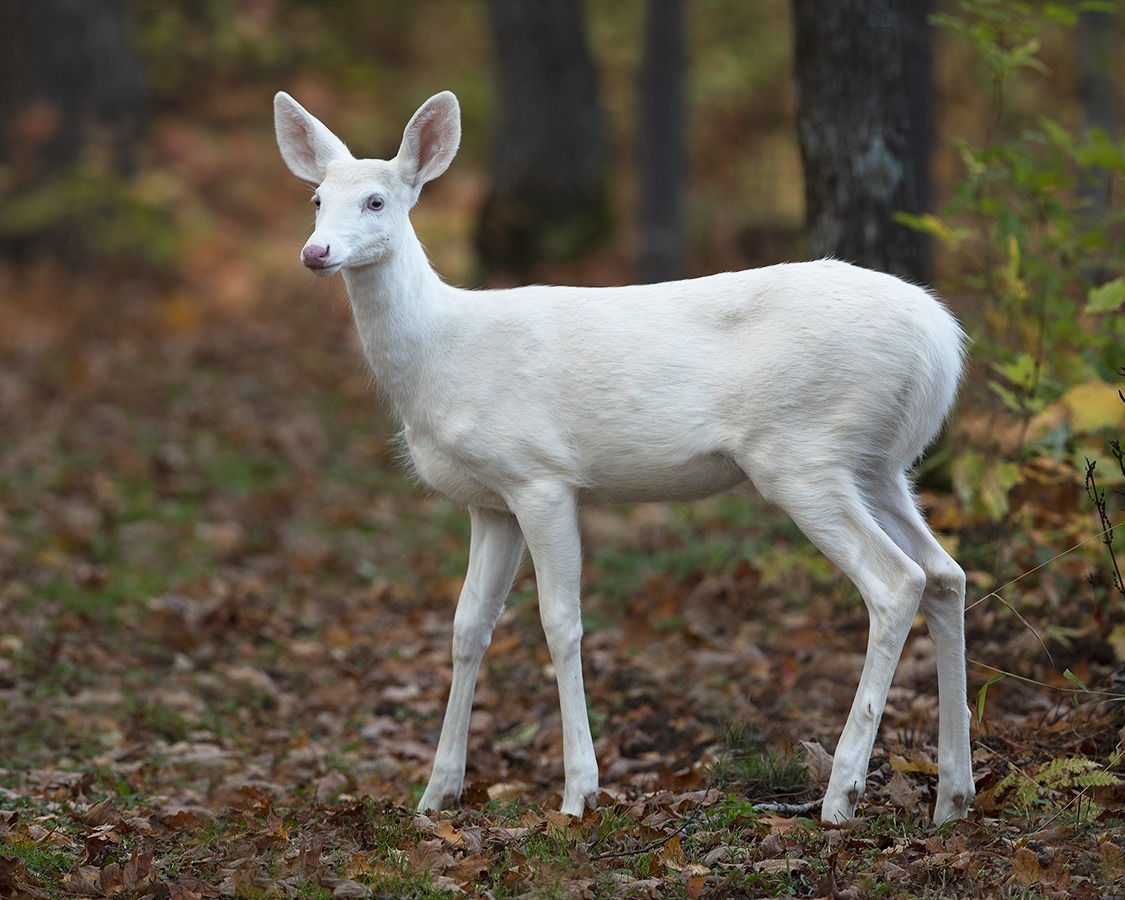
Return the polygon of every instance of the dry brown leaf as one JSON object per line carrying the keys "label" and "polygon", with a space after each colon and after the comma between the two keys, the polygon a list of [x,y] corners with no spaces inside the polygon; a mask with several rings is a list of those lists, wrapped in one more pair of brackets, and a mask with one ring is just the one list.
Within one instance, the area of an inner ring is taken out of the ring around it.
{"label": "dry brown leaf", "polygon": [[1036,851],[1026,846],[1019,846],[1013,852],[1011,858],[1013,880],[1026,887],[1037,885],[1047,885],[1064,889],[1070,878],[1063,871],[1066,854],[1045,850]]}
{"label": "dry brown leaf", "polygon": [[431,833],[438,837],[447,844],[454,847],[463,845],[463,837],[462,832],[455,827],[452,822],[446,821],[442,821],[434,824]]}
{"label": "dry brown leaf", "polygon": [[799,825],[796,819],[775,814],[769,814],[764,816],[759,820],[761,824],[771,829],[771,833],[784,834]]}
{"label": "dry brown leaf", "polygon": [[772,874],[779,873],[787,874],[801,872],[808,870],[809,864],[807,860],[801,857],[787,856],[754,861],[753,867],[755,871]]}
{"label": "dry brown leaf", "polygon": [[925,788],[915,786],[908,782],[901,770],[895,770],[884,791],[888,799],[895,807],[903,809],[912,809],[915,805],[927,792]]}
{"label": "dry brown leaf", "polygon": [[349,786],[347,776],[336,770],[329,772],[314,782],[314,800],[319,803],[328,803]]}
{"label": "dry brown leaf", "polygon": [[372,889],[351,879],[345,879],[335,883],[332,887],[332,895],[333,900],[362,900],[373,895]]}
{"label": "dry brown leaf", "polygon": [[88,826],[98,826],[109,825],[116,826],[121,823],[121,816],[115,807],[110,797],[90,807],[77,817]]}
{"label": "dry brown leaf", "polygon": [[832,755],[828,753],[818,741],[800,741],[801,746],[805,749],[805,763],[812,781],[820,788],[826,788],[830,779],[833,760]]}
{"label": "dry brown leaf", "polygon": [[684,863],[684,854],[679,835],[674,835],[658,849],[658,854],[663,864],[667,867],[674,871],[678,871],[682,870]]}

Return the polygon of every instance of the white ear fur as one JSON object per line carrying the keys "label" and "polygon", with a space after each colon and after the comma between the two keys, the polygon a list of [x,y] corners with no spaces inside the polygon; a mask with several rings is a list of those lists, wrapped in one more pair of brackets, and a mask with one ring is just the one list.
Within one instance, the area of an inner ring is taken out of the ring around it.
{"label": "white ear fur", "polygon": [[433,96],[420,107],[408,124],[396,159],[408,181],[417,189],[442,174],[448,167],[455,155],[459,146],[461,134],[459,102],[453,93],[445,91]]}
{"label": "white ear fur", "polygon": [[339,158],[353,159],[346,145],[325,126],[285,92],[278,92],[274,98],[276,136],[281,154],[288,167],[298,178],[319,185],[324,180],[328,163]]}

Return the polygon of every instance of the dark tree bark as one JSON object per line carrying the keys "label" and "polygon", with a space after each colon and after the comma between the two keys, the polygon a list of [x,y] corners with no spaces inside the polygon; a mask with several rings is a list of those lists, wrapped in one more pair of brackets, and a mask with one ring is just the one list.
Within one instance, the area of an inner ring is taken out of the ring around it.
{"label": "dark tree bark", "polygon": [[[902,55],[903,78],[909,115],[908,150],[911,160],[910,170],[913,177],[913,189],[917,212],[933,212],[931,157],[933,146],[934,95],[933,76],[933,41],[934,27],[929,20],[935,9],[935,0],[894,0],[894,7],[898,17],[903,40]],[[932,241],[927,235],[919,235],[922,256],[915,278],[926,283],[932,279]]]}
{"label": "dark tree bark", "polygon": [[[144,100],[142,68],[128,41],[123,0],[4,0],[0,5],[0,163],[7,171],[0,204],[7,204],[50,182],[89,156],[94,147],[113,170],[123,174],[132,166],[132,150],[142,127]],[[20,255],[39,241],[47,245],[59,235],[24,232],[4,234],[0,242],[10,254]]]}
{"label": "dark tree bark", "polygon": [[639,269],[641,281],[652,283],[676,279],[683,275],[685,250],[685,182],[686,178],[685,123],[683,84],[685,59],[683,1],[679,0],[648,0],[644,45],[644,56],[640,84],[640,119],[638,131],[639,189]]}
{"label": "dark tree bark", "polygon": [[910,142],[910,118],[903,73],[903,38],[891,0],[793,0],[799,143],[803,157],[809,249],[812,256],[832,256],[921,281],[926,277],[922,234],[893,222],[894,212],[919,212]]}
{"label": "dark tree bark", "polygon": [[542,262],[576,257],[603,237],[609,227],[606,200],[606,142],[598,100],[595,70],[588,50],[579,0],[488,0],[494,43],[498,103],[492,160],[492,185],[478,224],[477,243],[483,265],[489,270],[526,273]]}
{"label": "dark tree bark", "polygon": [[126,37],[122,0],[5,0],[0,7],[0,158],[28,173],[57,170],[75,162],[91,140],[107,144],[120,167],[129,165],[131,144],[139,132],[144,98],[140,64]]}
{"label": "dark tree bark", "polygon": [[[1080,12],[1077,37],[1078,61],[1080,76],[1080,93],[1086,129],[1099,129],[1112,139],[1116,139],[1117,132],[1116,105],[1115,51],[1117,35],[1117,20],[1112,11],[1086,9]],[[1088,212],[1091,218],[1101,217],[1110,208],[1112,179],[1107,171],[1087,172],[1080,188],[1089,205]]]}

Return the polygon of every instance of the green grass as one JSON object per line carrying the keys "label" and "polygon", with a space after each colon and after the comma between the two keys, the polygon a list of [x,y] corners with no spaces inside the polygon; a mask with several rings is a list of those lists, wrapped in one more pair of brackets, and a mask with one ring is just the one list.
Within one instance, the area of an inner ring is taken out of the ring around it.
{"label": "green grass", "polygon": [[729,791],[737,791],[738,795],[760,801],[779,799],[789,802],[800,802],[811,792],[812,787],[803,757],[791,749],[768,746],[754,726],[748,723],[733,722],[724,724],[719,760],[714,770],[714,781]]}
{"label": "green grass", "polygon": [[81,862],[80,858],[66,851],[48,850],[42,849],[37,843],[24,839],[6,843],[3,850],[4,854],[21,861],[32,881],[38,884],[48,897],[64,897],[68,895],[64,887],[64,877],[75,869]]}

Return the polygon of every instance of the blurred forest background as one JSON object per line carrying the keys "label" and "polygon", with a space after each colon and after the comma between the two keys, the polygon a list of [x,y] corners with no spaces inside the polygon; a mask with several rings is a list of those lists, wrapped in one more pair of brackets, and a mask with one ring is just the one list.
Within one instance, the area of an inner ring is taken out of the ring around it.
{"label": "blurred forest background", "polygon": [[[622,2],[209,0],[198,2],[7,0],[0,4],[0,790],[0,894],[402,896],[463,889],[517,895],[553,884],[561,897],[589,890],[795,892],[896,882],[916,891],[1016,889],[1096,896],[1125,877],[1120,788],[1125,611],[1120,531],[1125,485],[1125,280],[1122,276],[1125,4],[1000,0],[626,0]],[[313,281],[297,259],[313,219],[307,189],[285,170],[273,141],[272,94],[286,89],[363,157],[393,155],[410,114],[432,93],[450,88],[463,104],[463,148],[449,172],[427,188],[412,217],[438,271],[458,285],[622,284],[834,255],[935,285],[973,336],[971,371],[955,419],[917,475],[928,517],[970,576],[968,631],[978,790],[975,821],[930,843],[911,831],[933,801],[936,701],[932,646],[920,621],[906,651],[877,747],[869,806],[882,817],[873,834],[796,829],[752,811],[743,799],[813,797],[861,670],[866,618],[857,594],[789,526],[752,496],[584,513],[588,692],[606,792],[602,811],[571,827],[549,819],[562,779],[557,701],[526,564],[482,672],[470,744],[468,805],[453,819],[410,818],[432,757],[448,680],[452,612],[467,554],[467,516],[404,479],[389,422],[361,362],[342,283]]]}

